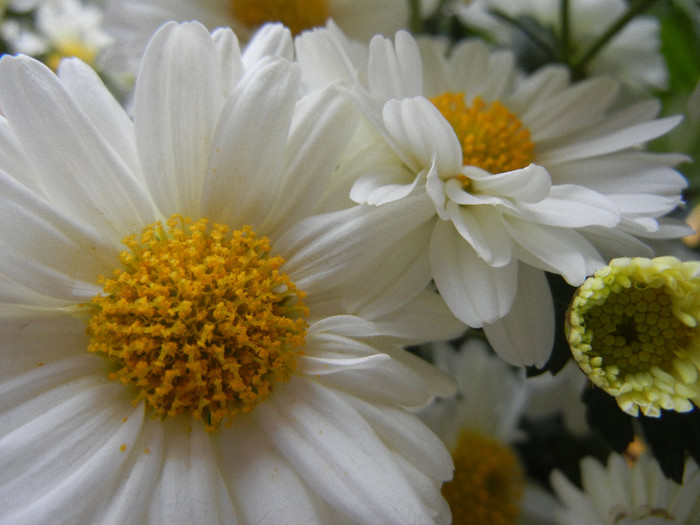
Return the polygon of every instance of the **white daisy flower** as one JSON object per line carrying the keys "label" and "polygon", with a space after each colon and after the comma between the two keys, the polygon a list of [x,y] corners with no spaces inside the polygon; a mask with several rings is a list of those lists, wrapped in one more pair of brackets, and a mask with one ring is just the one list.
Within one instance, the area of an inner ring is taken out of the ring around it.
{"label": "white daisy flower", "polygon": [[[399,346],[454,336],[462,329],[427,287],[430,268],[420,245],[397,240],[395,220],[380,209],[355,206],[334,211],[333,170],[354,125],[348,101],[327,90],[298,99],[299,67],[278,57],[242,55],[230,29],[209,34],[201,24],[164,25],[148,47],[136,86],[133,123],[90,68],[75,58],[63,62],[57,75],[28,57],[4,57],[0,62],[0,245],[0,315],[2,348],[0,374],[0,522],[5,524],[72,523],[432,523],[445,504],[438,488],[453,472],[450,456],[437,437],[403,407],[422,405],[453,390],[453,382]],[[255,45],[277,47],[292,36],[277,31]],[[375,260],[385,242],[394,245],[393,257]]]}
{"label": "white daisy flower", "polygon": [[170,20],[182,21],[198,20],[211,29],[223,26],[232,27],[242,40],[247,40],[258,27],[267,22],[281,22],[292,30],[294,34],[314,27],[323,26],[330,17],[352,37],[367,41],[376,34],[393,34],[396,30],[407,27],[409,19],[409,5],[405,0],[314,0],[108,0],[105,22],[105,29],[114,36],[115,42],[105,54],[105,64],[118,71],[135,71],[137,67],[149,38],[160,25]]}
{"label": "white daisy flower", "polygon": [[656,462],[649,454],[643,454],[631,465],[619,454],[611,454],[606,467],[590,456],[581,461],[582,488],[577,487],[558,471],[552,472],[551,483],[566,508],[558,515],[559,523],[564,525],[655,524],[697,525],[700,521],[700,471],[692,459],[686,460],[684,477],[682,486],[666,478]]}
{"label": "white daisy flower", "polygon": [[[637,16],[631,21],[596,55],[587,68],[588,75],[609,75],[638,92],[648,92],[655,89],[666,89],[668,82],[668,72],[661,53],[660,26],[658,19],[647,16]],[[561,0],[522,0],[515,2],[504,0],[474,0],[468,3],[454,2],[454,10],[458,17],[466,24],[487,32],[499,42],[515,49],[523,44],[524,37],[521,30],[495,17],[491,11],[495,10],[513,19],[528,17],[534,20],[560,37],[562,31]],[[624,0],[578,0],[569,4],[569,24],[570,52],[577,56],[584,52],[600,37],[614,21],[625,13],[628,7]]]}
{"label": "white daisy flower", "polygon": [[102,9],[95,5],[85,4],[79,0],[45,0],[38,7],[34,15],[34,30],[25,29],[15,20],[8,21],[2,28],[3,35],[10,45],[14,53],[20,53],[42,58],[49,67],[56,70],[62,58],[74,56],[93,66],[99,53],[113,40],[100,27],[102,20]]}
{"label": "white daisy flower", "polygon": [[445,400],[438,400],[423,411],[422,416],[446,443],[455,463],[455,473],[452,480],[443,485],[443,492],[450,506],[454,525],[480,523],[499,524],[552,523],[557,505],[553,497],[542,488],[528,480],[513,445],[521,436],[517,426],[528,403],[528,385],[524,378],[487,349],[485,342],[471,338],[457,351],[445,344],[433,344],[431,353],[437,366],[454,377],[458,383],[458,396]]}
{"label": "white daisy flower", "polygon": [[329,73],[353,86],[350,91],[382,139],[368,133],[367,152],[387,157],[386,167],[357,179],[350,196],[356,201],[384,207],[420,195],[434,207],[433,230],[430,244],[432,271],[437,288],[455,315],[473,328],[483,326],[493,347],[508,363],[543,366],[549,355],[553,341],[554,317],[550,294],[543,270],[559,274],[576,286],[612,256],[651,251],[637,237],[674,237],[688,233],[688,228],[660,218],[681,204],[680,192],[688,183],[671,166],[686,159],[682,156],[645,153],[640,146],[676,126],[679,117],[654,120],[660,105],[652,99],[624,109],[613,108],[619,84],[602,77],[570,86],[565,69],[550,66],[525,79],[518,79],[510,52],[490,53],[481,41],[468,41],[457,45],[448,56],[443,41],[424,40],[421,49],[407,32],[397,32],[395,43],[378,36],[371,41],[366,71],[355,47],[349,47],[335,27],[299,36],[296,45],[307,83],[329,83]]}

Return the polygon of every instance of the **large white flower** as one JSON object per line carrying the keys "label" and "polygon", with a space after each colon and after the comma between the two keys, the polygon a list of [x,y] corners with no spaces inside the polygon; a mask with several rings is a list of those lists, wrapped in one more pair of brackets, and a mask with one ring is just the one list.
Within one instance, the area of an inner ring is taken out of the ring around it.
{"label": "large white flower", "polygon": [[[438,487],[452,472],[451,458],[438,439],[404,407],[421,405],[452,390],[452,382],[399,345],[453,336],[461,329],[434,293],[425,290],[430,280],[429,265],[420,245],[397,240],[396,220],[380,209],[358,206],[335,194],[333,170],[354,127],[348,101],[327,90],[298,99],[299,67],[275,56],[241,55],[233,32],[224,29],[210,35],[200,23],[164,25],[148,47],[136,87],[133,123],[88,66],[76,59],[64,61],[57,75],[28,57],[4,57],[0,62],[0,236],[0,522],[9,524],[50,523],[431,523],[445,507]],[[271,31],[257,48],[292,45],[288,31]],[[386,242],[394,246],[392,258],[375,259]]]}
{"label": "large white flower", "polygon": [[380,2],[372,0],[136,0],[107,0],[107,11],[105,19],[105,29],[115,37],[115,44],[105,53],[105,64],[120,71],[135,71],[148,39],[160,25],[170,20],[182,21],[199,20],[211,29],[223,26],[232,27],[242,39],[247,40],[260,25],[266,22],[281,22],[295,33],[325,24],[328,18],[332,18],[345,31],[354,37],[367,41],[376,34],[391,34],[401,28],[407,27],[409,19],[408,3],[404,0],[384,0]]}
{"label": "large white flower", "polygon": [[551,483],[566,508],[558,514],[559,522],[563,525],[602,525],[611,523],[630,524],[660,524],[697,525],[700,521],[700,471],[696,463],[690,458],[685,462],[685,473],[682,486],[666,478],[652,456],[644,453],[631,465],[619,454],[611,454],[606,466],[590,456],[581,461],[582,488],[577,487],[559,471],[554,471],[551,477]]}
{"label": "large white flower", "polygon": [[367,59],[332,26],[297,38],[297,54],[309,85],[324,85],[335,77],[344,81],[377,132],[366,134],[366,154],[388,158],[393,152],[396,160],[356,181],[350,196],[356,201],[386,207],[421,195],[435,208],[430,246],[432,270],[437,288],[455,315],[473,328],[483,326],[496,351],[510,363],[543,365],[551,351],[554,323],[551,299],[543,270],[562,275],[570,284],[577,285],[614,254],[650,252],[636,237],[673,237],[687,232],[687,228],[665,223],[661,217],[678,206],[685,179],[670,167],[684,159],[679,155],[658,155],[645,152],[640,146],[674,127],[680,118],[654,119],[660,106],[652,99],[623,109],[613,107],[619,84],[603,77],[570,86],[565,68],[549,67],[521,80],[516,74],[510,52],[490,52],[481,41],[462,42],[448,53],[443,41],[425,40],[421,48],[407,32],[398,32],[394,43],[378,35],[371,42]]}

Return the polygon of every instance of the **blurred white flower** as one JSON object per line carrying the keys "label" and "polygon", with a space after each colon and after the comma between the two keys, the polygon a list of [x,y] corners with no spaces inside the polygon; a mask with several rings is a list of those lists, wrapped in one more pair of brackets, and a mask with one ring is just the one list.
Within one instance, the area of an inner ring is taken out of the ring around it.
{"label": "blurred white flower", "polygon": [[446,400],[439,400],[422,411],[421,416],[446,443],[455,463],[454,478],[443,486],[443,493],[451,507],[452,524],[550,524],[558,507],[553,497],[535,483],[528,480],[513,446],[521,436],[517,426],[528,403],[528,385],[522,376],[496,356],[489,352],[486,343],[477,339],[469,339],[457,351],[447,344],[432,344],[431,354],[437,367],[453,376],[458,384],[457,396]]}
{"label": "blurred white flower", "polygon": [[40,58],[55,71],[62,58],[69,57],[76,57],[93,66],[98,55],[112,40],[101,28],[103,10],[96,5],[84,3],[80,0],[43,0],[34,14],[34,23],[32,28],[28,28],[16,20],[9,20],[3,24],[1,31],[4,39],[8,42],[14,53],[21,53]]}
{"label": "blurred white flower", "polygon": [[[637,16],[623,28],[591,62],[585,71],[590,75],[609,75],[637,92],[646,93],[655,89],[666,89],[668,80],[668,72],[660,51],[659,22],[655,17]],[[470,2],[454,2],[454,10],[464,23],[490,33],[499,43],[517,48],[525,38],[520,29],[504,22],[492,14],[490,10],[495,10],[515,19],[527,16],[560,37],[562,30],[561,0],[521,0],[514,2],[507,0],[474,0]],[[577,0],[569,3],[569,25],[570,51],[575,55],[584,52],[620,16],[625,12],[628,6],[624,0]]]}
{"label": "blurred white flower", "polygon": [[554,471],[551,476],[552,486],[566,508],[557,516],[561,525],[607,525],[611,523],[625,525],[647,524],[660,525],[672,523],[678,525],[696,525],[700,523],[700,470],[690,457],[685,464],[685,473],[682,486],[666,478],[653,457],[644,453],[630,465],[623,456],[611,454],[605,467],[596,458],[586,457],[581,462],[582,488],[577,487],[559,471]]}
{"label": "blurred white flower", "polygon": [[198,20],[211,29],[226,26],[233,28],[240,40],[245,41],[265,22],[280,22],[291,28],[294,33],[324,25],[330,17],[352,37],[368,41],[374,34],[392,34],[398,29],[407,27],[409,19],[408,3],[404,0],[303,0],[283,1],[277,0],[107,0],[107,10],[104,27],[116,40],[105,55],[105,63],[111,70],[136,72],[146,43],[155,30],[166,21],[173,20],[179,21]]}

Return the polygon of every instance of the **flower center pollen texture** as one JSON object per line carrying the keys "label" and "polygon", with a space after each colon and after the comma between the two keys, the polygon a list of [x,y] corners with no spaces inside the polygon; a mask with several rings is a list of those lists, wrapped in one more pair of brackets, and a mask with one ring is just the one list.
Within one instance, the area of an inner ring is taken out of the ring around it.
{"label": "flower center pollen texture", "polygon": [[[466,104],[464,93],[447,92],[429,99],[449,123],[455,132],[461,145],[463,156],[463,166],[475,166],[494,174],[524,168],[534,160],[534,145],[530,138],[530,131],[501,102],[495,101],[487,104],[479,97],[474,98],[470,106]],[[462,181],[466,187],[467,181]]]}
{"label": "flower center pollen texture", "polygon": [[453,479],[443,485],[442,492],[451,507],[453,525],[507,525],[514,524],[520,512],[520,501],[522,497],[524,484],[524,474],[517,458],[510,448],[492,438],[468,430],[461,433],[456,448],[452,454],[455,470]]}
{"label": "flower center pollen texture", "polygon": [[700,398],[700,330],[698,326],[700,315],[700,279],[696,274],[700,269],[698,263],[683,263],[672,257],[662,257],[650,260],[642,258],[616,259],[585,282],[574,297],[567,318],[567,334],[574,357],[582,369],[594,383],[616,398],[621,408],[632,415],[637,415],[638,406],[648,416],[660,416],[660,408],[684,412],[692,409],[691,400],[697,403]]}
{"label": "flower center pollen texture", "polygon": [[284,264],[283,258],[271,256],[269,240],[265,237],[257,238],[250,226],[231,232],[227,226],[173,215],[165,227],[160,221],[145,228],[139,241],[134,234],[123,241],[129,249],[120,254],[122,269],[116,269],[112,278],[99,278],[105,291],[93,298],[90,306],[94,312],[88,323],[89,351],[106,357],[114,365],[109,377],[133,389],[135,404],[144,400],[157,416],[165,417],[188,413],[204,422],[208,431],[217,431],[223,421],[228,425],[237,413],[250,411],[270,394],[274,384],[287,381],[304,346],[308,311],[302,300],[304,295],[279,268]]}
{"label": "flower center pollen texture", "polygon": [[229,0],[233,16],[251,29],[256,28],[268,22],[280,22],[289,28],[294,36],[305,30],[324,25],[329,16],[328,0]]}

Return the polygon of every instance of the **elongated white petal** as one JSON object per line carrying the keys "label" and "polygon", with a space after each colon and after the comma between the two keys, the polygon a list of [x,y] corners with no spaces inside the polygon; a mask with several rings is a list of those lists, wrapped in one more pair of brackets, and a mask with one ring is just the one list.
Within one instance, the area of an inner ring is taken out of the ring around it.
{"label": "elongated white petal", "polygon": [[[100,132],[99,128],[65,90],[53,73],[40,63],[26,57],[11,57],[6,55],[0,62],[0,105],[15,135],[22,145],[28,163],[40,178],[46,195],[61,209],[69,210],[78,219],[120,239],[137,229],[136,227],[152,217],[152,207],[145,189],[131,172],[128,166]],[[117,111],[114,119],[120,119],[124,116]]]}
{"label": "elongated white petal", "polygon": [[[152,195],[166,219],[175,212],[197,216],[201,214],[200,205],[202,185],[208,164],[213,132],[224,100],[224,89],[219,71],[219,64],[213,42],[207,30],[199,22],[180,26],[172,22],[161,28],[151,41],[144,56],[135,93],[134,111],[135,115],[135,130],[142,166]],[[202,83],[201,78],[209,79]]]}
{"label": "elongated white petal", "polygon": [[169,523],[180,525],[197,522],[208,524],[235,522],[235,516],[229,492],[217,464],[217,454],[211,439],[200,422],[192,422],[187,417],[163,422],[164,427],[163,453],[164,457],[157,485],[154,490],[149,505],[148,521],[154,523]]}
{"label": "elongated white petal", "polygon": [[455,132],[433,104],[423,97],[414,97],[401,100],[391,100],[386,103],[383,109],[382,116],[387,131],[399,148],[398,152],[409,166],[415,166],[419,169],[429,167],[432,163],[434,157],[439,173],[448,175],[457,174],[462,162],[462,151]]}
{"label": "elongated white petal", "polygon": [[517,284],[517,265],[514,261],[503,267],[495,268],[485,263],[470,246],[462,242],[450,223],[437,221],[430,243],[431,265],[436,285],[442,297],[456,317],[471,327],[481,327],[484,322],[493,322],[502,317],[510,310]]}
{"label": "elongated white petal", "polygon": [[[333,513],[330,509],[303,480],[289,462],[277,449],[267,436],[265,431],[254,418],[248,415],[242,415],[230,429],[222,429],[219,441],[221,454],[222,473],[236,499],[236,508],[239,514],[241,523],[254,523],[270,525],[281,523],[304,523],[321,525],[343,518]],[[229,443],[235,443],[235,446],[225,446]]]}
{"label": "elongated white petal", "polygon": [[270,403],[260,406],[256,415],[285,457],[321,497],[357,521],[363,523],[408,523],[429,522],[431,518],[426,508],[417,503],[417,495],[385,451],[385,447],[364,419],[343,400],[326,389],[310,382],[292,381],[285,386],[286,395],[275,396]]}
{"label": "elongated white petal", "polygon": [[502,318],[492,323],[484,323],[484,330],[490,343],[499,356],[505,361],[516,366],[544,366],[551,352],[554,340],[554,307],[548,283],[543,272],[520,263],[518,270],[518,287],[510,312]]}
{"label": "elongated white petal", "polygon": [[560,184],[552,187],[548,196],[537,204],[524,203],[520,204],[517,211],[518,217],[535,223],[561,227],[578,228],[588,226],[599,226],[614,227],[618,225],[623,211],[615,197],[611,198],[581,186]]}
{"label": "elongated white petal", "polygon": [[378,207],[358,206],[338,212],[308,218],[294,225],[275,241],[274,247],[287,259],[285,269],[300,288],[308,293],[321,287],[327,288],[339,284],[381,253],[384,247],[391,244],[429,219],[433,212],[430,202],[420,195]]}
{"label": "elongated white petal", "polygon": [[222,110],[217,128],[210,145],[211,151],[206,176],[204,180],[202,209],[206,215],[212,216],[232,226],[239,227],[245,224],[258,228],[269,214],[278,191],[279,179],[284,166],[284,151],[293,112],[299,78],[298,69],[285,61],[277,59],[268,59],[260,62],[254,70],[248,72]]}

